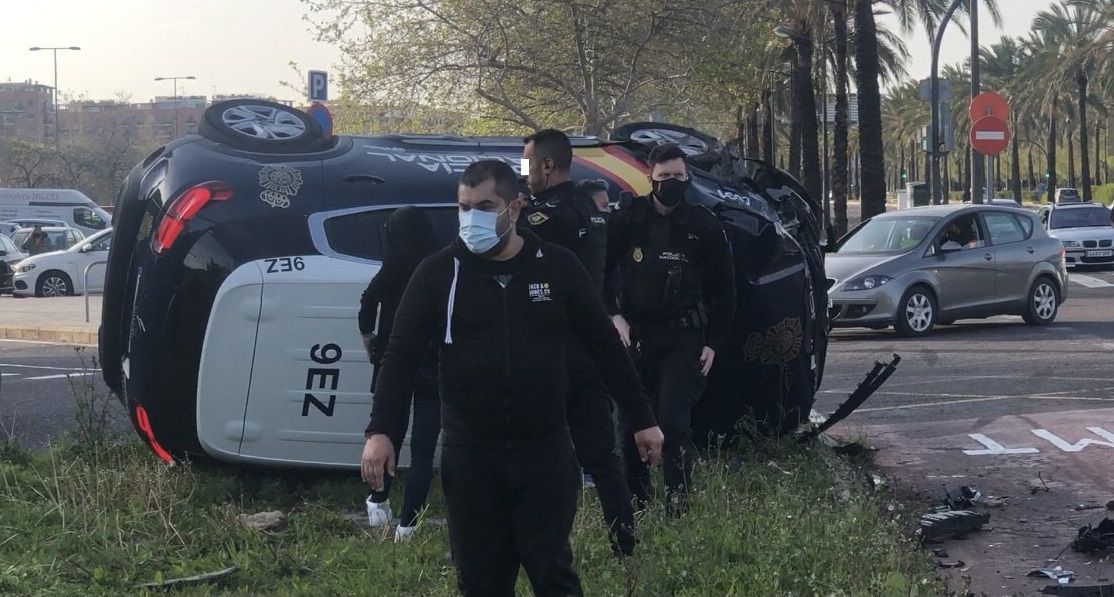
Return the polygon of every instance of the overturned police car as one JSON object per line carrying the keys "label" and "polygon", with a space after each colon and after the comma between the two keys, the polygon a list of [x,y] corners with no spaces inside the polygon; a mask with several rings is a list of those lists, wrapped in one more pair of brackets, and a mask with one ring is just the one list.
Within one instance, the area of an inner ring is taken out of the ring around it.
{"label": "overturned police car", "polygon": [[[387,218],[398,206],[413,205],[426,209],[442,242],[448,244],[457,231],[456,192],[459,174],[474,160],[494,158],[519,166],[523,139],[414,135],[324,137],[318,124],[301,111],[260,100],[236,100],[211,106],[197,135],[181,138],[152,153],[127,176],[114,210],[115,241],[108,258],[100,342],[104,380],[125,406],[137,431],[159,457],[169,462],[185,458],[317,468],[357,468],[371,402],[372,368],[362,347],[356,321],[361,291],[382,263]],[[742,158],[712,138],[689,129],[658,123],[635,123],[616,130],[617,141],[574,137],[573,179],[607,179],[613,203],[650,191],[644,157],[661,140],[679,141],[688,154],[694,177],[686,200],[707,207],[726,225],[738,274],[738,317],[729,342],[719,351],[705,395],[693,413],[696,438],[732,436],[745,420],[770,434],[789,429],[806,419],[823,376],[828,330],[818,206],[792,178],[762,162]]]}

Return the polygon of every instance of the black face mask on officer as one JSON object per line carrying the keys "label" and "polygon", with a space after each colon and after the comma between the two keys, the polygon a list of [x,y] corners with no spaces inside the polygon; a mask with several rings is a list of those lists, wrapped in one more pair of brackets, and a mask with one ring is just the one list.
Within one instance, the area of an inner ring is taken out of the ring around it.
{"label": "black face mask on officer", "polygon": [[669,178],[662,180],[658,180],[652,181],[654,195],[661,204],[668,208],[674,207],[680,204],[683,200],[687,190],[690,185],[691,179],[680,180],[675,178]]}

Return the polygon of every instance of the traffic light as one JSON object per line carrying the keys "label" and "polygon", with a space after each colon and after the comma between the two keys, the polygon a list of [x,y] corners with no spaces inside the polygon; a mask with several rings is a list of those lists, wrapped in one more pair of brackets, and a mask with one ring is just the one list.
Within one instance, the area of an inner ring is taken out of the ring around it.
{"label": "traffic light", "polygon": [[1047,170],[1044,176],[1045,180],[1050,179],[1050,172],[1048,171]]}
{"label": "traffic light", "polygon": [[900,175],[902,182],[907,181],[908,177],[908,172],[904,169],[902,169]]}

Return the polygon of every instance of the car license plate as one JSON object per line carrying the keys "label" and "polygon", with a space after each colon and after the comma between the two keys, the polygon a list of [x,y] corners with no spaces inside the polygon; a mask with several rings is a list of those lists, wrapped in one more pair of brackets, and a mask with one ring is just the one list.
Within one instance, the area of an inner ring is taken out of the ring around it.
{"label": "car license plate", "polygon": [[1086,257],[1098,257],[1096,258],[1110,257],[1114,256],[1114,250],[1090,250],[1086,252]]}

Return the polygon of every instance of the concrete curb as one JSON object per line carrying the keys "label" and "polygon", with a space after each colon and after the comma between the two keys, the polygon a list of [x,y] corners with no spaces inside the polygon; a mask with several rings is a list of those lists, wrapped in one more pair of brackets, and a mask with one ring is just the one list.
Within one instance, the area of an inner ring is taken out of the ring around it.
{"label": "concrete curb", "polygon": [[82,328],[0,326],[0,339],[37,341],[45,342],[71,343],[77,345],[98,346],[99,332],[94,329]]}

